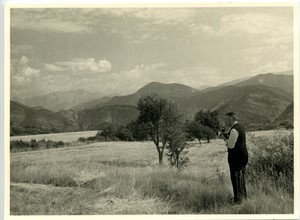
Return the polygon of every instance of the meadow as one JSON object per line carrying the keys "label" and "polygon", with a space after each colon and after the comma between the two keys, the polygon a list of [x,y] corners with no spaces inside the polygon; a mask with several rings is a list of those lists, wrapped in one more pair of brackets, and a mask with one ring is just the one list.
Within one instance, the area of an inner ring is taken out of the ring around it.
{"label": "meadow", "polygon": [[[223,141],[217,138],[209,143],[203,142],[201,147],[197,141],[189,143],[189,157],[190,161],[187,167],[180,172],[175,168],[170,167],[165,157],[164,165],[159,167],[157,152],[152,142],[98,142],[71,147],[14,153],[10,154],[10,215],[85,215],[116,214],[289,214],[293,213],[293,192],[291,179],[285,178],[287,174],[281,170],[278,179],[267,178],[267,176],[252,172],[254,162],[261,163],[250,158],[249,169],[249,177],[247,183],[248,199],[241,204],[237,205],[232,204],[232,192],[227,161],[227,153]],[[270,142],[277,143],[274,139],[281,135],[286,138],[287,134],[279,131],[271,133],[261,131],[247,134],[249,149],[253,149]],[[61,134],[61,141],[68,141],[70,137]],[[278,154],[281,150],[277,145],[272,145]],[[254,158],[257,151],[249,155]],[[286,154],[291,155],[289,151],[285,151]]]}

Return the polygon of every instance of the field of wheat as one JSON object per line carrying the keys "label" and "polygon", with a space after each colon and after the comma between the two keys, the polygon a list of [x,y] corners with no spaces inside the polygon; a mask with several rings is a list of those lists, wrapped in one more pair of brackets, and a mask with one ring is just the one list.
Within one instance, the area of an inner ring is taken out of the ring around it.
{"label": "field of wheat", "polygon": [[[166,158],[163,166],[159,166],[157,152],[152,142],[102,142],[87,144],[81,146],[15,153],[10,154],[10,215],[88,215],[111,214],[280,214],[293,213],[293,194],[287,192],[284,187],[279,187],[265,184],[264,180],[258,184],[247,183],[248,199],[239,205],[233,205],[231,201],[232,197],[232,192],[227,161],[227,153],[223,141],[217,138],[209,143],[204,142],[201,146],[196,142],[191,142],[188,153],[190,161],[187,167],[180,172],[174,168],[170,167]],[[249,141],[257,134],[250,134]],[[260,185],[269,186],[271,187],[260,187]],[[259,136],[265,136],[261,132]]]}

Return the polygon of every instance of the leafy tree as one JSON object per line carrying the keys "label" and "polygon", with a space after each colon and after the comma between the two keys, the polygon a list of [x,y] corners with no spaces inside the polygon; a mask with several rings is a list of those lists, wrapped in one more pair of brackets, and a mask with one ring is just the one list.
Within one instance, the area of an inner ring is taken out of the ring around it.
{"label": "leafy tree", "polygon": [[113,126],[111,125],[107,127],[100,132],[100,135],[105,137],[105,141],[108,141],[108,139],[113,139],[115,135],[115,130]]}
{"label": "leafy tree", "polygon": [[118,128],[115,135],[116,135],[116,137],[123,141],[133,141],[133,139],[131,131],[127,128],[123,126],[122,126]]}
{"label": "leafy tree", "polygon": [[130,131],[134,140],[140,140],[138,141],[144,140],[148,140],[148,131],[147,127],[143,124],[139,124],[138,121],[138,120],[134,121],[133,121],[128,124],[127,124],[126,128]]}
{"label": "leafy tree", "polygon": [[[195,116],[194,121],[198,123],[199,127],[199,128],[202,132],[206,138],[208,143],[211,141],[209,140],[215,137],[215,131],[218,131],[220,128],[220,123],[218,117],[218,113],[215,111],[207,111],[201,110],[197,112]],[[200,126],[199,124],[203,125],[204,126]]]}
{"label": "leafy tree", "polygon": [[188,134],[193,137],[198,139],[200,146],[201,144],[201,139],[205,138],[206,136],[206,127],[203,125],[198,121],[187,122],[185,129]]}
{"label": "leafy tree", "polygon": [[158,153],[159,159],[159,164],[163,164],[163,160],[164,150],[166,145],[172,134],[173,129],[180,124],[180,116],[175,105],[171,102],[163,98],[159,98],[158,96],[154,95],[148,95],[148,96],[140,98],[137,104],[137,107],[139,111],[139,116],[137,120],[138,124],[142,126],[144,130],[149,136],[154,143],[156,147]]}
{"label": "leafy tree", "polygon": [[186,166],[189,161],[189,157],[187,156],[188,150],[188,146],[185,140],[185,136],[183,132],[183,128],[179,127],[175,127],[172,133],[172,134],[169,135],[168,140],[168,146],[167,144],[168,153],[166,154],[168,157],[168,161],[170,162],[171,166],[176,166],[177,169],[180,170]]}

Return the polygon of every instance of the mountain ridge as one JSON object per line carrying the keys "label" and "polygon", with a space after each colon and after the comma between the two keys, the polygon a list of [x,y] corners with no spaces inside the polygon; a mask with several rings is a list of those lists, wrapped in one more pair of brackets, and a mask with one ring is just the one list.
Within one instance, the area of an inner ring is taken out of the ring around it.
{"label": "mountain ridge", "polygon": [[[11,101],[11,126],[16,129],[33,126],[33,131],[50,132],[70,131],[92,129],[100,129],[106,126],[110,123],[120,126],[125,124],[137,118],[138,112],[136,108],[137,101],[143,96],[155,93],[159,96],[173,101],[177,106],[186,119],[190,120],[194,118],[195,113],[201,109],[214,110],[218,111],[221,119],[227,111],[235,111],[243,123],[247,124],[247,128],[252,129],[259,129],[268,125],[282,114],[282,118],[287,118],[290,113],[283,114],[293,100],[293,93],[287,87],[293,88],[293,77],[280,74],[262,74],[232,85],[217,87],[211,90],[206,90],[200,91],[191,87],[177,83],[166,84],[157,82],[152,82],[139,89],[134,93],[129,95],[97,98],[76,106],[72,109],[63,109],[53,112],[41,106],[30,107],[22,103]],[[282,83],[278,85],[281,79],[285,79],[287,83]],[[277,80],[269,80],[269,84],[265,85],[269,78]],[[265,79],[261,82],[258,80]]]}
{"label": "mountain ridge", "polygon": [[72,108],[84,102],[93,100],[94,99],[100,96],[99,93],[94,92],[90,92],[86,90],[80,89],[76,90],[62,91],[55,91],[46,95],[37,96],[26,98],[23,100],[23,104],[33,107],[36,106],[42,106],[46,109],[50,110],[54,112],[57,112],[61,110],[67,110]]}

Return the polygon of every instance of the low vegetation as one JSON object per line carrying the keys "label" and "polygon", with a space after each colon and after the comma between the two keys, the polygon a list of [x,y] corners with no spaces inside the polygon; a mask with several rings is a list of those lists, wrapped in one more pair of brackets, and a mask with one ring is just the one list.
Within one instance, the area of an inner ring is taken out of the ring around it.
{"label": "low vegetation", "polygon": [[64,147],[65,143],[62,141],[55,142],[55,141],[48,140],[46,141],[45,139],[37,141],[38,140],[33,139],[29,142],[20,140],[12,141],[11,140],[10,147],[10,151],[11,153],[18,152],[26,151],[39,150],[45,149],[56,148]]}
{"label": "low vegetation", "polygon": [[247,138],[250,157],[249,157],[247,189],[249,198],[240,205],[231,204],[232,191],[229,174],[226,149],[222,140],[213,140],[209,143],[203,142],[201,146],[196,142],[189,142],[189,165],[181,173],[165,164],[160,167],[157,162],[157,153],[151,142],[100,142],[88,144],[74,148],[61,148],[11,154],[10,166],[11,180],[11,215],[82,214],[221,214],[282,214],[293,213],[293,134],[286,131],[284,135],[276,132],[266,138],[263,132],[248,134]]}
{"label": "low vegetation", "polygon": [[293,182],[294,172],[294,137],[293,132],[284,132],[276,131],[274,137],[270,138],[271,137],[262,136],[258,137],[250,136],[248,141],[249,145],[250,153],[249,157],[251,158],[247,168],[248,178],[252,183],[267,190],[275,187],[285,189],[291,196],[294,192]]}

